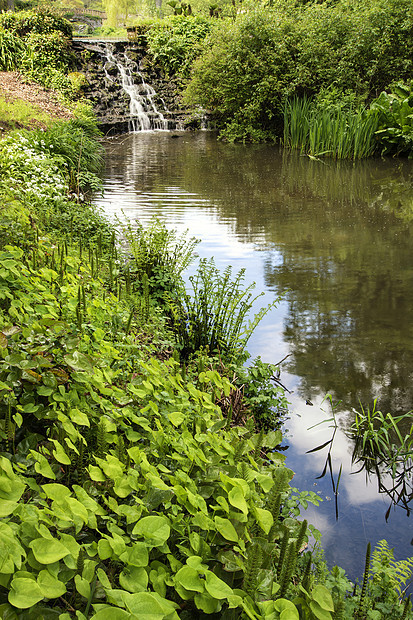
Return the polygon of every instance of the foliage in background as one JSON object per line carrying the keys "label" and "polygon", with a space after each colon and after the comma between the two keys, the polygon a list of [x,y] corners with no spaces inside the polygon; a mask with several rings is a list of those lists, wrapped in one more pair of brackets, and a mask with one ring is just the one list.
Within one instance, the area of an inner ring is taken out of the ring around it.
{"label": "foliage in background", "polygon": [[10,71],[14,69],[18,63],[24,50],[24,45],[22,40],[12,32],[0,26],[0,71]]}
{"label": "foliage in background", "polygon": [[9,12],[0,15],[0,70],[10,70],[17,69],[23,72],[27,79],[35,81],[45,87],[54,89],[70,99],[77,94],[78,90],[67,75],[74,64],[74,55],[70,46],[70,42],[72,35],[72,26],[69,22],[48,9],[32,10],[27,11]]}
{"label": "foliage in background", "polygon": [[158,64],[162,67],[166,74],[177,73],[187,76],[194,59],[202,52],[202,43],[211,28],[210,22],[207,18],[200,17],[175,16],[153,25],[147,32],[146,36],[148,44],[148,51],[152,55],[154,62]]}
{"label": "foliage in background", "polygon": [[19,37],[24,38],[31,34],[36,34],[47,35],[59,31],[67,38],[71,39],[72,35],[72,25],[65,19],[61,17],[51,10],[38,7],[39,8],[14,12],[10,11],[0,14],[0,26]]}
{"label": "foliage in background", "polygon": [[199,104],[217,114],[226,139],[257,140],[276,138],[281,132],[284,99],[294,96],[314,95],[324,88],[334,85],[338,92],[353,91],[360,101],[368,102],[396,79],[408,79],[413,65],[412,41],[413,7],[409,1],[383,0],[342,0],[336,3],[311,3],[297,5],[291,0],[282,0],[264,8],[258,7],[238,17],[234,24],[226,22],[214,30],[200,58],[195,62],[192,79],[187,92],[187,100],[195,104]]}

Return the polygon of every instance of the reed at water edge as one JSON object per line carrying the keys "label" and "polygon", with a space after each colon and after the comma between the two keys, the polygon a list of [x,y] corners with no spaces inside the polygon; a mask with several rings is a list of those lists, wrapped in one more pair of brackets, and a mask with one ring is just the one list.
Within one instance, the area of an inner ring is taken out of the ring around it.
{"label": "reed at water edge", "polygon": [[296,97],[286,101],[284,108],[284,146],[289,148],[298,149],[303,153],[317,157],[324,155],[337,159],[360,159],[369,157],[373,155],[377,146],[377,139],[375,133],[378,128],[378,114],[374,111],[361,108],[356,110],[340,108],[330,109],[323,109],[315,104],[311,99]]}

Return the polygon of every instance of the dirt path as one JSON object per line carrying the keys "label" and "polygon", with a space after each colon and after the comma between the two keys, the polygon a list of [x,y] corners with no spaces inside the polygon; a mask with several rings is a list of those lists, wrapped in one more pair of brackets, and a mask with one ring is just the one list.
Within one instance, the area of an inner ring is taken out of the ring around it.
{"label": "dirt path", "polygon": [[[32,83],[28,84],[23,82],[21,76],[16,72],[0,72],[0,96],[4,98],[7,102],[12,102],[20,100],[28,104],[32,105],[56,119],[68,119],[72,117],[70,111],[57,101],[54,95],[37,84]],[[5,119],[0,118],[0,130],[6,131],[11,128]],[[30,122],[30,126],[38,126],[42,124],[34,117]]]}

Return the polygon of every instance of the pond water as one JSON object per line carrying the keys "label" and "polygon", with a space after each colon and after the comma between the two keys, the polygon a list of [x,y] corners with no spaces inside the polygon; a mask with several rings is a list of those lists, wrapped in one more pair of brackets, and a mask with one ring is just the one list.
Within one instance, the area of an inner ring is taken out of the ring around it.
{"label": "pond water", "polygon": [[[385,492],[379,493],[377,479],[351,465],[353,445],[345,432],[354,419],[354,408],[370,405],[377,396],[379,409],[401,414],[413,409],[413,161],[373,159],[355,164],[317,161],[267,145],[229,145],[218,142],[214,134],[206,132],[180,134],[175,138],[167,132],[129,134],[108,140],[103,197],[96,201],[110,217],[138,219],[144,223],[156,214],[169,225],[203,240],[196,249],[201,257],[214,256],[218,267],[246,268],[246,282],[256,281],[256,290],[265,294],[258,300],[261,306],[281,296],[277,308],[269,312],[248,343],[251,355],[275,364],[287,356],[281,367],[281,381],[289,389],[290,413],[285,432],[286,464],[296,472],[293,483],[298,489],[315,491],[324,499],[318,508],[310,506],[305,516],[323,533],[322,542],[329,565],[340,564],[351,578],[362,574],[366,544],[386,538],[399,560],[413,554],[413,521],[400,506],[392,507],[386,523],[385,514],[391,503]],[[310,454],[306,452],[332,438],[332,427],[322,421],[331,418],[331,405],[322,399],[330,393],[339,425],[332,448],[332,465],[335,481],[342,466],[336,503],[330,476],[317,479],[324,467],[329,448]]]}

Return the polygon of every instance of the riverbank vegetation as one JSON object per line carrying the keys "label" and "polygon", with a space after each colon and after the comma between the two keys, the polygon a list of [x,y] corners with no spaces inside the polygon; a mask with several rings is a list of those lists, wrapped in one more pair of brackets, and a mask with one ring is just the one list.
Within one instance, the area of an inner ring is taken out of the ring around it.
{"label": "riverbank vegetation", "polygon": [[[276,369],[257,360],[243,376],[238,367],[240,350],[221,351],[219,337],[209,346],[218,346],[220,355],[203,347],[190,356],[181,345],[168,309],[177,290],[181,296],[180,272],[193,254],[194,243],[171,234],[156,221],[149,230],[129,228],[131,252],[123,257],[116,242],[116,232],[87,200],[100,160],[95,128],[89,119],[56,126],[46,131],[12,134],[1,142],[2,195],[0,273],[1,335],[0,389],[2,394],[0,426],[1,522],[0,611],[4,618],[145,618],[271,618],[408,617],[409,607],[400,597],[411,566],[391,560],[391,550],[379,549],[389,560],[385,571],[380,560],[366,571],[366,587],[354,589],[340,568],[329,573],[308,546],[309,533],[319,536],[299,515],[300,506],[320,501],[316,494],[296,491],[290,484],[293,473],[284,466],[282,454],[275,449],[282,439],[280,430],[259,431],[262,407],[274,417],[266,425],[273,429],[286,404],[284,394],[268,380]],[[236,276],[233,286],[242,298],[242,279]],[[400,584],[399,590],[386,588],[389,578]],[[152,255],[152,270],[145,270]],[[230,284],[230,273],[221,277]]]}

